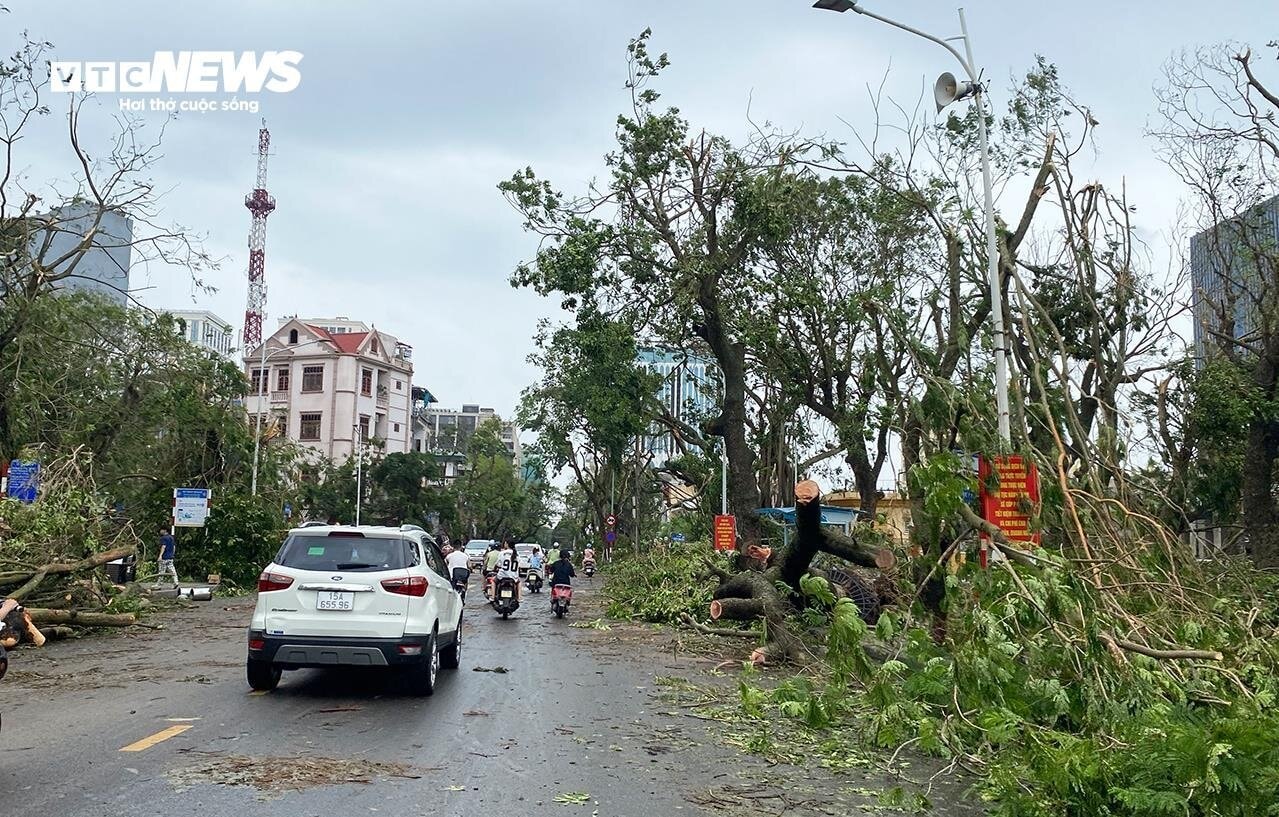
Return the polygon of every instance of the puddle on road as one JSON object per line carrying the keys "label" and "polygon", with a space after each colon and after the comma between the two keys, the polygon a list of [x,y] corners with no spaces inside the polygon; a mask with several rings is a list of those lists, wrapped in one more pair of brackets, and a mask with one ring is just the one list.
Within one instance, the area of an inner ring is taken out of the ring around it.
{"label": "puddle on road", "polygon": [[354,784],[371,784],[379,779],[420,779],[423,772],[434,770],[400,763],[367,760],[289,756],[281,757],[263,757],[192,751],[185,753],[200,758],[192,765],[171,770],[165,775],[179,792],[201,784],[247,787],[257,790],[264,799],[319,786]]}

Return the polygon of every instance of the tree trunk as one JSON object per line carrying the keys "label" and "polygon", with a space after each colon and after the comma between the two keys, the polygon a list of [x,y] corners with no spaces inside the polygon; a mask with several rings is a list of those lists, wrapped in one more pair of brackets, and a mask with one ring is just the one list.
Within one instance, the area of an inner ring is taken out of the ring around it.
{"label": "tree trunk", "polygon": [[1258,567],[1269,568],[1279,567],[1279,514],[1272,491],[1274,466],[1279,454],[1279,424],[1258,417],[1250,424],[1243,463],[1241,493],[1244,525],[1252,558]]}

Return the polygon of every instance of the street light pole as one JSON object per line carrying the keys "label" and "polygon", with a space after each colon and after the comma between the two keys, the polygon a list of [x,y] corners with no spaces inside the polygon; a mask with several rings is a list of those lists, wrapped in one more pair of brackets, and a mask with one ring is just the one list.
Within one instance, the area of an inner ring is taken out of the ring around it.
{"label": "street light pole", "polygon": [[[817,0],[813,8],[839,12],[853,11],[938,44],[954,56],[969,78],[971,93],[978,107],[978,131],[982,166],[988,270],[992,332],[994,339],[997,419],[999,438],[1007,449],[1011,444],[1007,350],[996,232],[991,164],[986,123],[983,90],[979,82],[963,9],[957,11],[966,54],[961,53],[946,40],[862,8],[855,0]],[[938,102],[939,110],[945,104],[939,97]],[[954,100],[966,94],[955,94]]]}
{"label": "street light pole", "polygon": [[356,440],[357,466],[357,492],[355,508],[355,526],[359,527],[360,523],[362,496],[362,469],[363,439],[362,428],[358,423],[353,426]]}

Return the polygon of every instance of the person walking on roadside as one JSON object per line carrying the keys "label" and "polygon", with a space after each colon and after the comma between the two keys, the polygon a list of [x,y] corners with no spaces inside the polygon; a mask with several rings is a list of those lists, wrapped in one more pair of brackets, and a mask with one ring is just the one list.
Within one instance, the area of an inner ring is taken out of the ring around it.
{"label": "person walking on roadside", "polygon": [[171,578],[173,585],[178,586],[179,581],[175,566],[176,544],[174,536],[168,528],[161,526],[159,530],[159,547],[158,568],[156,580],[157,587],[163,577]]}

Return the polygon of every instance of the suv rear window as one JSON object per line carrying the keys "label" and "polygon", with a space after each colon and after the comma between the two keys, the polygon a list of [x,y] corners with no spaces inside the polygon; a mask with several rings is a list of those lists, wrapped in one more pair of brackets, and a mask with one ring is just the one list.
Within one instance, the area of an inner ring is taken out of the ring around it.
{"label": "suv rear window", "polygon": [[295,569],[314,571],[371,572],[406,568],[409,563],[409,544],[401,537],[345,535],[316,535],[292,534],[286,540],[275,560],[277,564]]}

